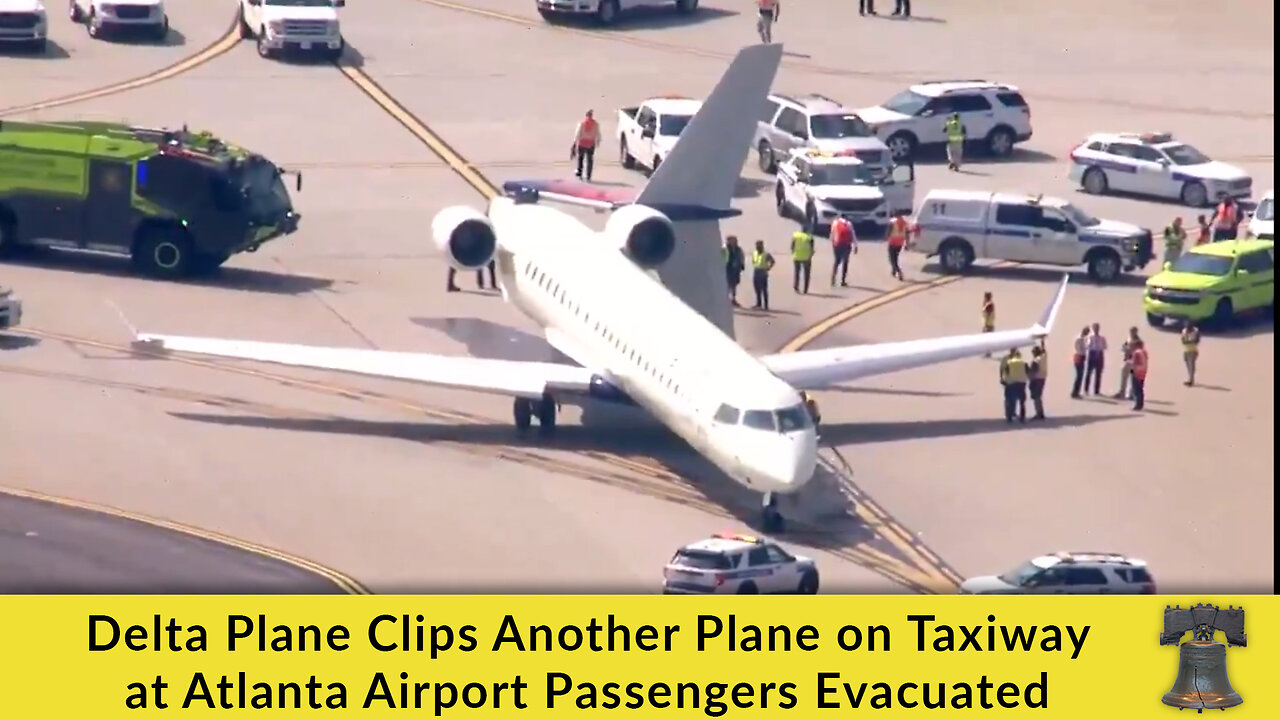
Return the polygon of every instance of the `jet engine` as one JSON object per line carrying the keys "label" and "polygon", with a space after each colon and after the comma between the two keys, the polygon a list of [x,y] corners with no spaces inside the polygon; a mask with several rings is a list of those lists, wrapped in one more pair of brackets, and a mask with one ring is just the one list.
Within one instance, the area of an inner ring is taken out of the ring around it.
{"label": "jet engine", "polygon": [[674,226],[669,218],[657,210],[641,205],[626,205],[615,210],[607,221],[604,233],[609,240],[615,243],[624,254],[640,267],[647,269],[655,268],[670,258],[676,247],[676,235]]}
{"label": "jet engine", "polygon": [[485,267],[493,258],[497,248],[497,239],[493,226],[485,215],[479,211],[467,206],[450,206],[438,212],[432,222],[432,235],[435,245],[447,258],[452,267],[461,270],[471,270]]}

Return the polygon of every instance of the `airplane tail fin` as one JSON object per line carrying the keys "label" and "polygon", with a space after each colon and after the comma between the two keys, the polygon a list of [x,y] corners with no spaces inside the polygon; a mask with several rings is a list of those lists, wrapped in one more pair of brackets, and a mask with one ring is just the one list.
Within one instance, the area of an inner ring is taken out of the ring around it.
{"label": "airplane tail fin", "polygon": [[762,106],[772,86],[782,58],[782,44],[748,46],[739,52],[721,79],[685,129],[670,153],[653,174],[634,202],[662,210],[678,221],[691,210],[703,218],[734,215],[730,205],[755,131]]}

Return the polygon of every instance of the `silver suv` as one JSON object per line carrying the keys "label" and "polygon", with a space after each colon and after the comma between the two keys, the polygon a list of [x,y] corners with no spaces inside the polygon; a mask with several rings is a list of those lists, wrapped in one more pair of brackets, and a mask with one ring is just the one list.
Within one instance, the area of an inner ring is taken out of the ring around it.
{"label": "silver suv", "polygon": [[773,94],[768,97],[760,116],[753,144],[759,155],[759,168],[766,173],[776,173],[778,163],[787,160],[792,150],[810,148],[842,155],[852,154],[865,164],[886,171],[891,170],[892,162],[888,147],[876,135],[874,130],[854,111],[835,100],[819,94],[791,96]]}

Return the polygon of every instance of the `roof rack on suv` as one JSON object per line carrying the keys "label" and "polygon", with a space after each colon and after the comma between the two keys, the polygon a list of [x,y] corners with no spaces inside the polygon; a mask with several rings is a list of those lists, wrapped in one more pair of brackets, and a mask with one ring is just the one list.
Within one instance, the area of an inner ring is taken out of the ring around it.
{"label": "roof rack on suv", "polygon": [[1086,551],[1062,551],[1055,554],[1060,560],[1067,563],[1078,562],[1108,562],[1122,564],[1132,564],[1129,558],[1119,553]]}
{"label": "roof rack on suv", "polygon": [[805,99],[815,100],[827,102],[838,106],[842,104],[837,100],[819,93],[807,93],[801,97]]}
{"label": "roof rack on suv", "polygon": [[924,85],[943,84],[972,84],[999,85],[999,83],[994,83],[986,79],[946,79],[944,80],[930,80],[922,81],[918,84]]}

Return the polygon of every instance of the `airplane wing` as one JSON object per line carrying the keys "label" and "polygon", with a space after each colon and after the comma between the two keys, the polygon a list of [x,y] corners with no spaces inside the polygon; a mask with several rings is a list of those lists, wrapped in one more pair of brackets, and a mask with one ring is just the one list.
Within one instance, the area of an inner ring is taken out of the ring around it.
{"label": "airplane wing", "polygon": [[820,389],[865,377],[925,366],[1030,345],[1049,334],[1065,295],[1069,277],[1065,275],[1050,304],[1038,322],[1026,329],[908,341],[834,348],[772,355],[760,359],[776,375],[798,389]]}
{"label": "airplane wing", "polygon": [[253,361],[288,366],[340,372],[393,379],[443,387],[516,397],[539,398],[547,391],[571,397],[588,395],[596,374],[585,368],[553,363],[513,361],[351,348],[333,348],[291,344],[138,333],[132,347],[141,353],[161,356],[173,352]]}

